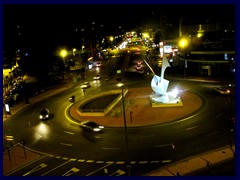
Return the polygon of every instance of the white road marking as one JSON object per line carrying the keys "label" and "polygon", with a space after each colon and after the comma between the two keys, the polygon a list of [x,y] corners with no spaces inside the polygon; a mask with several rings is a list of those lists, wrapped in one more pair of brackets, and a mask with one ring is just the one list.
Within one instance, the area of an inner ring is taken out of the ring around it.
{"label": "white road marking", "polygon": [[65,131],[64,132],[68,134],[74,135],[74,133],[73,132]]}
{"label": "white road marking", "polygon": [[108,164],[94,171],[89,174],[85,175],[88,176],[89,176],[105,168],[106,167],[110,166],[112,164]]}
{"label": "white road marking", "polygon": [[72,146],[72,144],[69,144],[60,142],[60,144],[68,146]]}
{"label": "white road marking", "polygon": [[199,126],[194,126],[186,129],[187,131],[190,130],[197,128]]}
{"label": "white road marking", "polygon": [[120,150],[120,148],[101,148],[104,150]]}

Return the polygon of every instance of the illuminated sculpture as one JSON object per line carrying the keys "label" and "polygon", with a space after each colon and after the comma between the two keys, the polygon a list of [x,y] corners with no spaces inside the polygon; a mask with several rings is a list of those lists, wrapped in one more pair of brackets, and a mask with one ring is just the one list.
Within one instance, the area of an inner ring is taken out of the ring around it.
{"label": "illuminated sculpture", "polygon": [[166,68],[169,67],[170,67],[170,65],[168,61],[164,52],[162,54],[163,58],[162,63],[161,74],[160,78],[158,75],[154,74],[154,75],[151,82],[151,86],[153,90],[156,93],[152,96],[152,100],[153,102],[164,103],[174,103],[179,102],[176,100],[177,96],[177,90],[175,90],[171,92],[167,92],[168,88],[169,82],[168,80],[164,79],[164,73]]}

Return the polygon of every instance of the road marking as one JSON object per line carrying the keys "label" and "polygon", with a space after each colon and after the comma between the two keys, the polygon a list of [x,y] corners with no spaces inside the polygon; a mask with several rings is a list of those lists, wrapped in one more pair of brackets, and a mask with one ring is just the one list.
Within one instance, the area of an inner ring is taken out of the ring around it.
{"label": "road marking", "polygon": [[130,164],[136,164],[138,162],[136,161],[131,161]]}
{"label": "road marking", "polygon": [[113,161],[107,161],[106,164],[113,164],[115,162]]}
{"label": "road marking", "polygon": [[73,105],[71,103],[65,110],[65,116],[68,120],[69,121],[74,124],[80,125],[78,124],[80,123],[73,121],[70,117],[69,119],[68,113],[67,113],[69,108],[71,108],[69,107]]}
{"label": "road marking", "polygon": [[65,165],[66,164],[70,162],[71,161],[67,161],[62,164],[54,168],[49,171],[48,171],[45,173],[40,176],[43,176],[55,170],[60,167]]}
{"label": "road marking", "polygon": [[68,171],[61,176],[69,176],[80,171],[78,168],[73,167],[73,168]]}
{"label": "road marking", "polygon": [[22,176],[26,176],[34,172],[38,171],[43,168],[47,166],[46,164],[42,163],[41,164],[29,171]]}
{"label": "road marking", "polygon": [[190,130],[197,128],[199,126],[194,126],[186,129],[187,131]]}
{"label": "road marking", "polygon": [[165,163],[170,163],[172,161],[170,160],[163,160],[160,162]]}
{"label": "road marking", "polygon": [[210,133],[205,136],[211,136],[215,134],[217,134],[217,132],[212,132],[214,133]]}
{"label": "road marking", "polygon": [[104,150],[120,150],[120,148],[101,148]]}
{"label": "road marking", "polygon": [[124,164],[126,162],[124,161],[119,161],[114,164]]}
{"label": "road marking", "polygon": [[152,160],[154,161],[150,161],[150,163],[159,163],[161,161],[155,160],[156,161]]}
{"label": "road marking", "polygon": [[68,160],[70,158],[66,157],[61,158],[64,160]]}
{"label": "road marking", "polygon": [[85,161],[88,163],[92,163],[96,160],[89,160]]}
{"label": "road marking", "polygon": [[108,164],[104,166],[98,169],[97,169],[89,174],[88,174],[85,176],[89,176],[105,168],[106,167],[110,166],[112,164]]}
{"label": "road marking", "polygon": [[104,161],[96,161],[96,163],[100,164],[104,163]]}
{"label": "road marking", "polygon": [[148,163],[148,161],[139,161],[139,164],[144,164]]}
{"label": "road marking", "polygon": [[161,147],[172,146],[172,144],[164,144],[160,145],[156,145],[153,147],[158,147],[156,148]]}
{"label": "road marking", "polygon": [[72,146],[72,144],[69,144],[60,142],[60,144],[68,146]]}
{"label": "road marking", "polygon": [[71,158],[70,161],[76,161],[78,159],[74,158]]}
{"label": "road marking", "polygon": [[109,176],[120,176],[126,173],[126,172],[120,169],[116,171]]}
{"label": "road marking", "polygon": [[68,134],[74,135],[74,133],[73,132],[65,131],[64,132]]}

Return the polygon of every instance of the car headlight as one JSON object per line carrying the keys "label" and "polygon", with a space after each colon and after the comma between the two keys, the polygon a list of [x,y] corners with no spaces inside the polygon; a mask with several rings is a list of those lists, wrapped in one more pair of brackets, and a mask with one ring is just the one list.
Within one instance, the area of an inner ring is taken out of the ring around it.
{"label": "car headlight", "polygon": [[42,117],[44,116],[40,115],[40,119],[44,118]]}
{"label": "car headlight", "polygon": [[98,132],[102,129],[98,128],[94,128],[93,130],[94,132]]}

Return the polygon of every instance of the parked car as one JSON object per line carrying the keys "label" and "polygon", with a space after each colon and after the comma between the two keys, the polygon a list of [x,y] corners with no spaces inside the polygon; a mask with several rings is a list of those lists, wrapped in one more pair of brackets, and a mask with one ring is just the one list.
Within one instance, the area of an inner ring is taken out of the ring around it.
{"label": "parked car", "polygon": [[39,116],[40,120],[45,120],[49,119],[50,114],[49,113],[49,109],[45,109],[41,110],[41,111]]}
{"label": "parked car", "polygon": [[85,89],[91,87],[91,84],[88,82],[84,82],[81,86],[82,89]]}
{"label": "parked car", "polygon": [[83,121],[80,123],[80,127],[84,130],[94,132],[101,132],[104,128],[104,126],[99,125],[96,123],[95,122],[86,120],[87,121]]}

